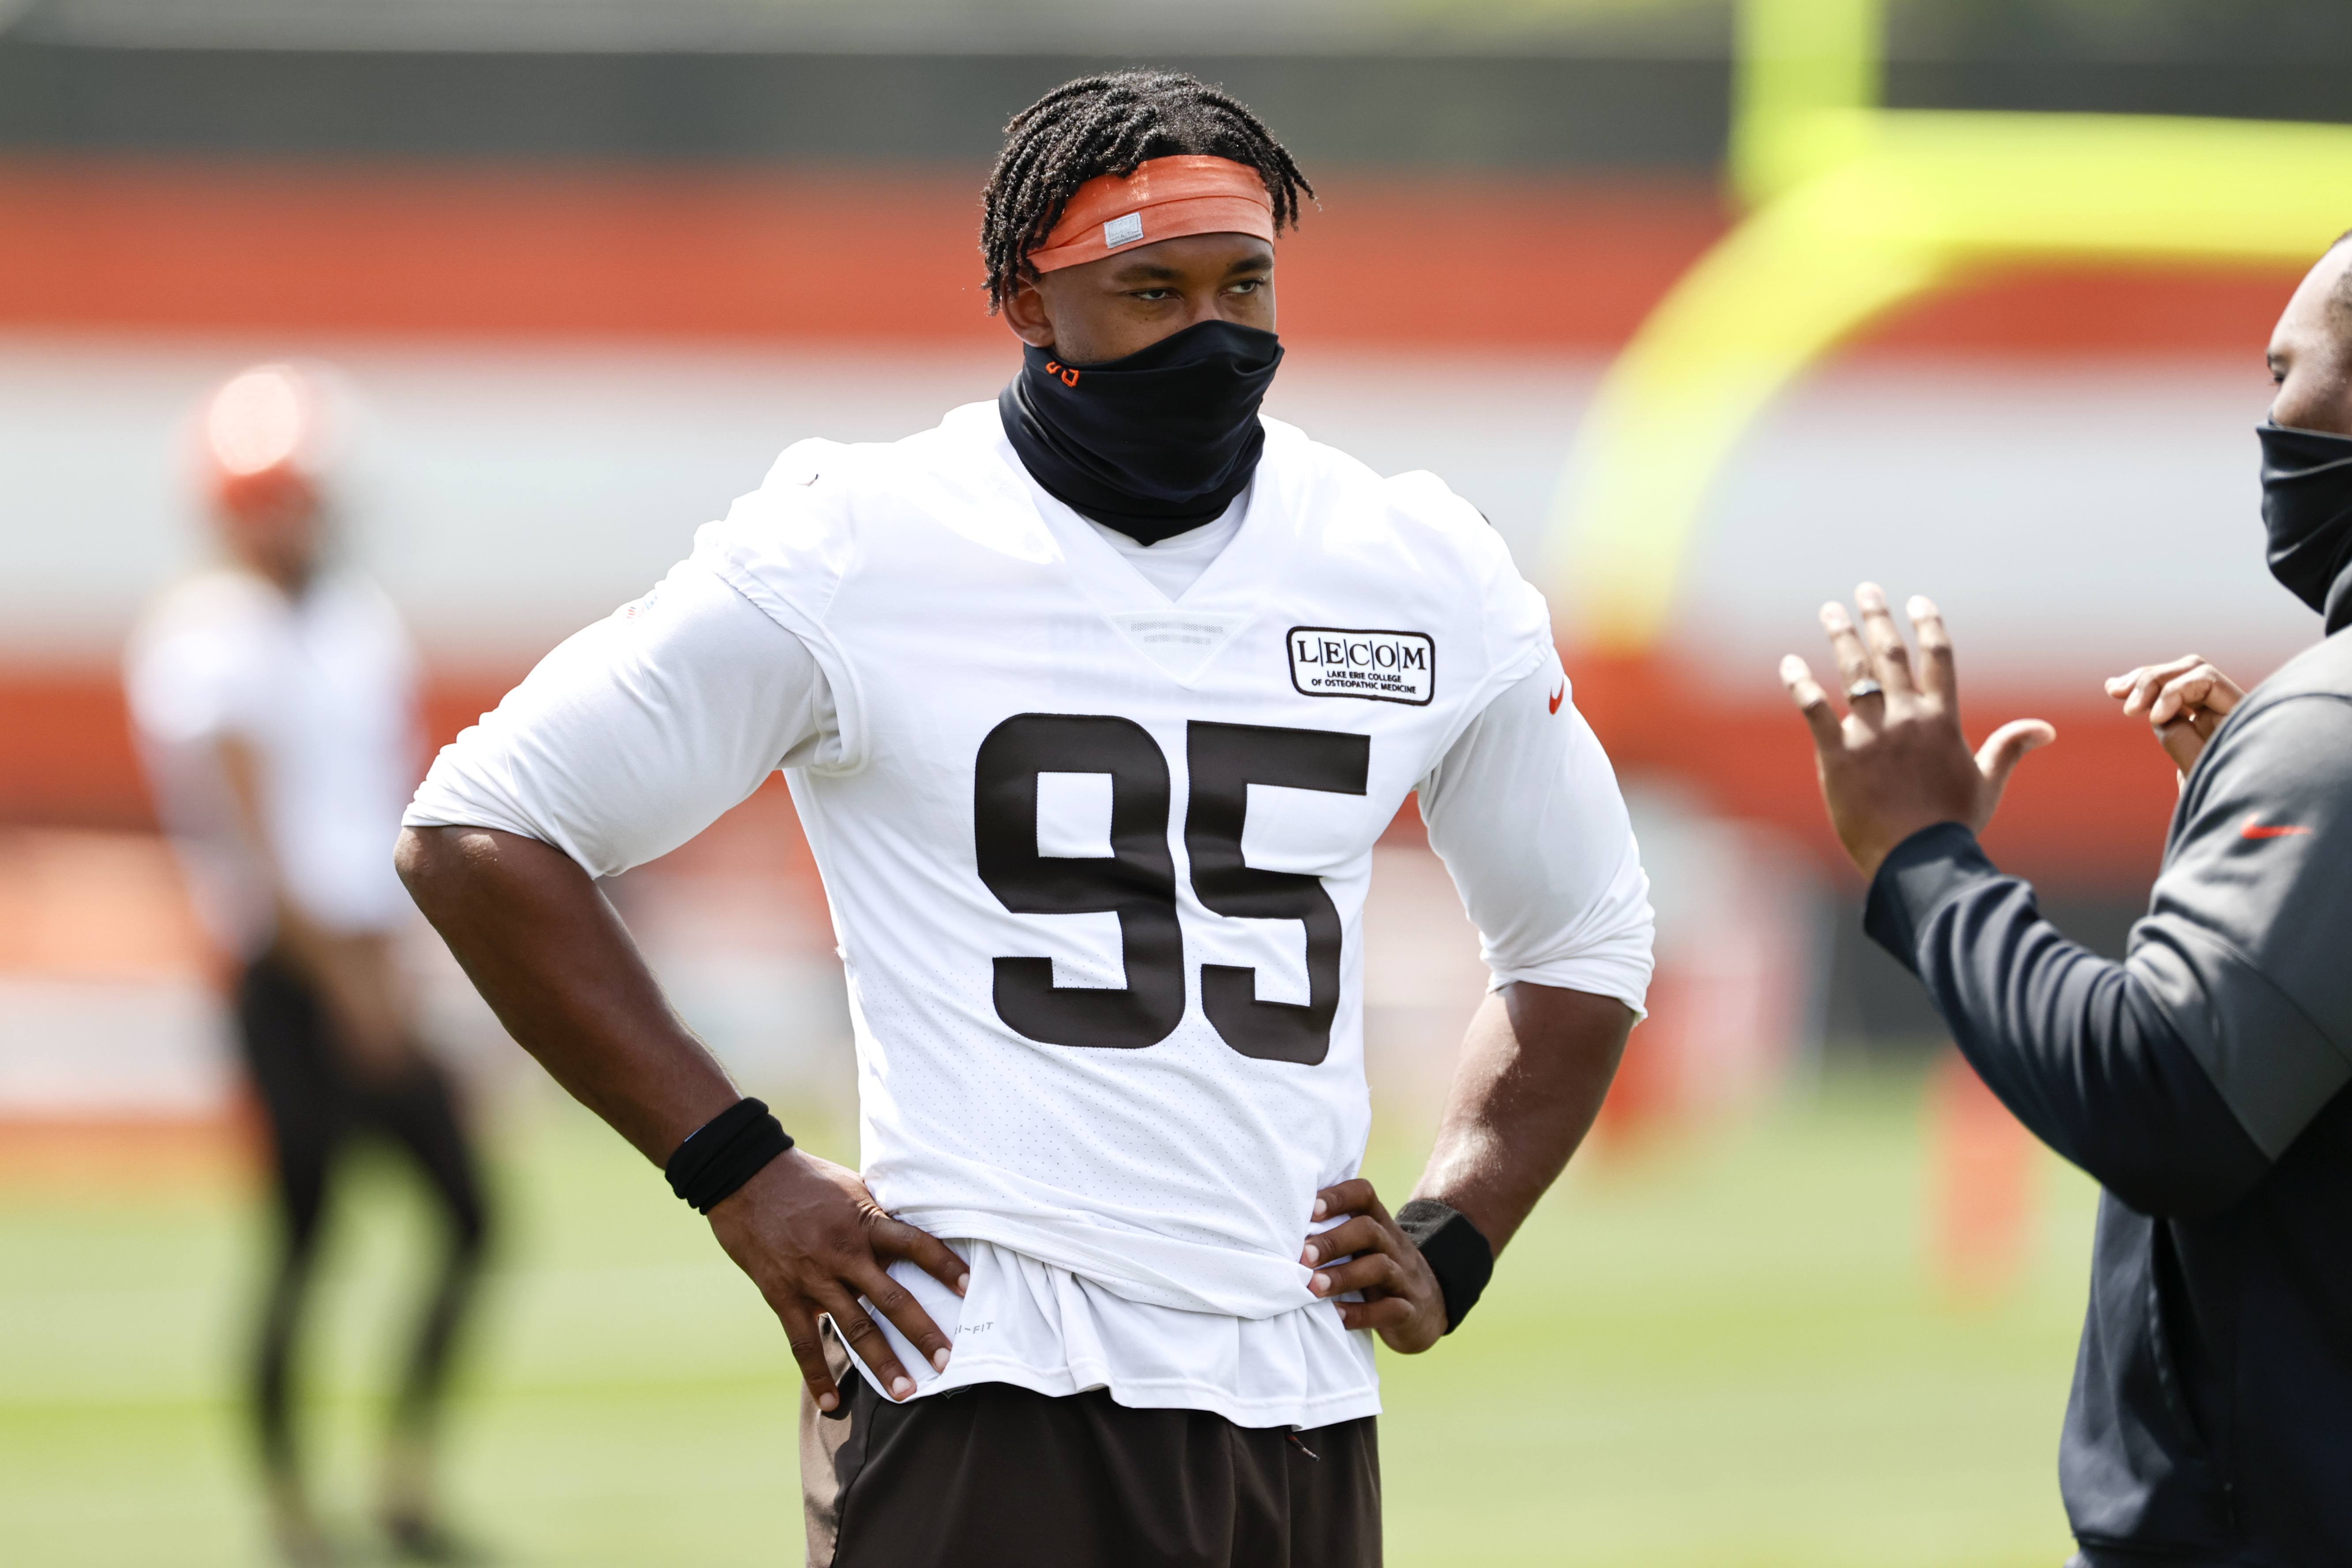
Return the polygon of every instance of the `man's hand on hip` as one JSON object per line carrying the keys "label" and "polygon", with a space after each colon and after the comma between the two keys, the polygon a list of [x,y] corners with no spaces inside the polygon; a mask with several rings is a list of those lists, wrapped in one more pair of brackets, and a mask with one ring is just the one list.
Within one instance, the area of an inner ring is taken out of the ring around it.
{"label": "man's hand on hip", "polygon": [[1346,1329],[1375,1329],[1390,1348],[1402,1353],[1417,1353],[1432,1347],[1448,1328],[1445,1303],[1436,1278],[1412,1241],[1403,1234],[1368,1180],[1357,1177],[1318,1193],[1314,1218],[1345,1216],[1340,1224],[1307,1237],[1299,1262],[1316,1270],[1308,1288],[1318,1298],[1330,1299],[1353,1291],[1362,1294],[1361,1302],[1336,1301]]}
{"label": "man's hand on hip", "polygon": [[1787,656],[1780,675],[1812,731],[1822,793],[1834,827],[1856,868],[1868,879],[1895,846],[1919,830],[1949,820],[1980,832],[1993,814],[2011,773],[2023,754],[2055,739],[2052,726],[2034,719],[2003,724],[1972,756],[1959,727],[1953,649],[1935,605],[1915,595],[1906,606],[1918,636],[1920,668],[1915,679],[1910,650],[1893,621],[1885,595],[1875,584],[1863,584],[1856,589],[1859,630],[1843,605],[1830,602],[1821,612],[1850,709],[1842,722],[1802,658]]}
{"label": "man's hand on hip", "polygon": [[856,1173],[794,1150],[777,1157],[709,1214],[719,1242],[758,1287],[782,1324],[812,1396],[822,1410],[836,1409],[840,1395],[825,1360],[818,1331],[819,1315],[830,1315],[845,1344],[870,1368],[894,1401],[914,1394],[915,1382],[895,1356],[885,1335],[858,1302],[861,1295],[940,1371],[948,1363],[952,1344],[909,1293],[886,1272],[890,1262],[909,1259],[961,1296],[968,1284],[967,1267],[944,1243],[883,1213]]}
{"label": "man's hand on hip", "polygon": [[[563,1087],[621,1131],[656,1167],[665,1166],[685,1138],[741,1097],[720,1066],[677,1016],[616,913],[583,868],[548,843],[499,830],[470,827],[404,828],[396,857],[402,879],[511,1035],[545,1065]],[[715,1235],[777,1314],[813,1395],[823,1409],[837,1408],[840,1397],[824,1357],[816,1320],[826,1314],[894,1399],[905,1399],[916,1386],[857,1300],[861,1294],[927,1358],[943,1367],[950,1342],[886,1268],[907,1258],[962,1295],[967,1269],[943,1243],[884,1214],[856,1173],[793,1149],[777,1157],[709,1212]]]}

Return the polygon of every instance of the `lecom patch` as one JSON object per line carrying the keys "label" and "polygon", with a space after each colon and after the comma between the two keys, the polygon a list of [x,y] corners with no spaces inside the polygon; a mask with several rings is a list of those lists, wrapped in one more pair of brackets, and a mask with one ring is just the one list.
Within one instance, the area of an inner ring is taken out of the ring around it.
{"label": "lecom patch", "polygon": [[1432,637],[1417,632],[1299,626],[1289,629],[1286,640],[1290,676],[1295,689],[1305,697],[1349,697],[1426,706],[1433,699],[1434,688],[1434,648]]}

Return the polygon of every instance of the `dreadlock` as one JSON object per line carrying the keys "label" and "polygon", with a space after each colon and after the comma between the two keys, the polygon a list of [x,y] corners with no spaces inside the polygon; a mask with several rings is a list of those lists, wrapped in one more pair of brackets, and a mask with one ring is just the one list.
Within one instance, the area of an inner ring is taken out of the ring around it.
{"label": "dreadlock", "polygon": [[1052,91],[1010,120],[1006,142],[984,191],[981,242],[992,314],[1027,276],[1026,254],[1043,244],[1082,184],[1099,175],[1129,176],[1146,161],[1168,155],[1213,155],[1255,169],[1273,203],[1276,231],[1297,224],[1300,196],[1313,199],[1315,192],[1288,153],[1256,117],[1233,97],[1184,72],[1131,69],[1076,79]]}

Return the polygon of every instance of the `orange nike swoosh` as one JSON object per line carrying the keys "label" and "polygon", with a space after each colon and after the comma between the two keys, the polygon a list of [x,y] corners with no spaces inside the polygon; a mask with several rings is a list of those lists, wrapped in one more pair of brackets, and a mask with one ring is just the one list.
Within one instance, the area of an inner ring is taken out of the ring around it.
{"label": "orange nike swoosh", "polygon": [[1549,698],[1549,711],[1553,714],[1557,713],[1565,695],[1565,685]]}
{"label": "orange nike swoosh", "polygon": [[2313,830],[2306,826],[2262,825],[2257,816],[2250,817],[2241,829],[2241,837],[2251,841],[2309,834]]}

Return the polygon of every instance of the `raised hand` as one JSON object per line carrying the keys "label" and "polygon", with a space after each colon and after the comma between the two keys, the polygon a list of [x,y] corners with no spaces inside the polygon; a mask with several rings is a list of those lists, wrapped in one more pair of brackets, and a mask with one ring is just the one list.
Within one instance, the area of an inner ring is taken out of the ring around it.
{"label": "raised hand", "polygon": [[2138,668],[2105,682],[2105,694],[2121,700],[2126,717],[2146,716],[2158,742],[2185,779],[2222,720],[2243,700],[2246,691],[2200,655],[2189,654],[2161,664]]}
{"label": "raised hand", "polygon": [[1842,721],[1802,657],[1784,657],[1779,673],[1812,731],[1821,785],[1834,829],[1857,868],[1867,879],[1897,844],[1925,827],[1950,820],[1979,832],[1992,816],[2011,771],[2025,753],[2056,739],[2053,728],[2040,720],[2014,721],[2000,727],[1972,754],[1965,742],[1959,723],[1953,649],[1937,608],[1923,596],[1914,596],[1906,606],[1918,637],[1919,668],[1915,679],[1911,652],[1894,623],[1884,591],[1866,582],[1855,590],[1860,629],[1842,604],[1830,602],[1820,611],[1850,708]]}

